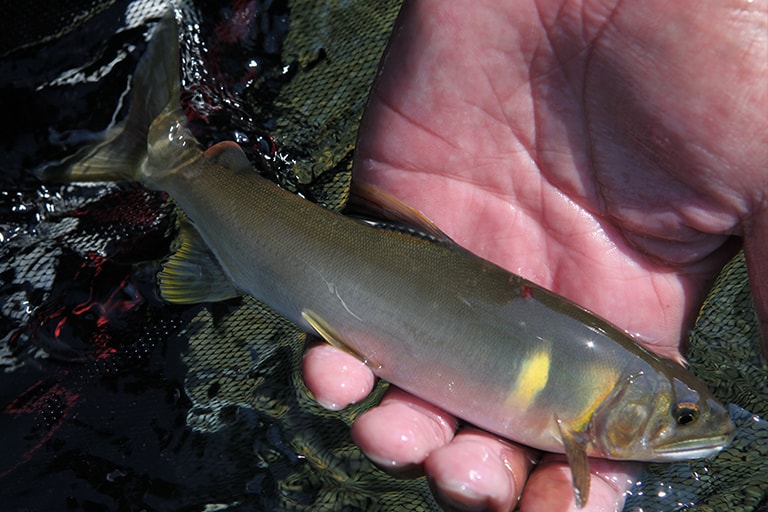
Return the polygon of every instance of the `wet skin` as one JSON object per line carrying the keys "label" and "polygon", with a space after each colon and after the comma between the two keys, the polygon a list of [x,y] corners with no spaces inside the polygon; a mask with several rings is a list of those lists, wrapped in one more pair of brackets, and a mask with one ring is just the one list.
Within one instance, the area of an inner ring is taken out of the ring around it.
{"label": "wet skin", "polygon": [[[423,0],[405,3],[363,121],[356,157],[354,179],[377,185],[425,213],[452,238],[470,250],[579,303],[639,337],[650,349],[673,358],[679,356],[680,340],[692,322],[709,283],[742,242],[764,335],[768,330],[768,286],[768,232],[768,1],[746,2],[515,2]],[[457,419],[399,390],[392,390],[381,405],[357,420],[352,436],[370,458],[391,469],[425,470],[440,501],[455,509],[510,510],[524,487],[520,510],[568,510],[574,507],[569,470],[562,455],[541,455],[466,426],[454,436]],[[307,350],[304,367],[306,381],[321,403],[338,408],[364,397],[372,387],[373,375],[358,361],[324,344]],[[592,489],[585,511],[619,508],[634,465],[594,459]]]}

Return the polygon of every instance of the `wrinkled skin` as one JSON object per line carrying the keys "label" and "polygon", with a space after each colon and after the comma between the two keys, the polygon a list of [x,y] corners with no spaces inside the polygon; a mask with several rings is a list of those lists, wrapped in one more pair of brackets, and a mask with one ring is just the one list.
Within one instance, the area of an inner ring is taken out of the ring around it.
{"label": "wrinkled skin", "polygon": [[[711,0],[630,2],[423,0],[405,3],[363,121],[353,179],[375,184],[422,211],[458,243],[499,264],[581,304],[634,334],[653,350],[674,358],[713,278],[742,242],[764,334],[768,328],[768,273],[768,3]],[[545,454],[537,466],[538,453],[466,426],[454,437],[457,419],[396,389],[352,426],[354,439],[371,458],[394,471],[425,470],[438,499],[451,509],[509,510],[516,504],[525,482],[521,511],[573,509],[570,475],[562,455]],[[339,408],[366,395],[374,380],[368,369],[347,355],[320,344],[305,354],[305,380],[322,403]],[[585,510],[619,509],[633,464],[593,459],[593,486]]]}

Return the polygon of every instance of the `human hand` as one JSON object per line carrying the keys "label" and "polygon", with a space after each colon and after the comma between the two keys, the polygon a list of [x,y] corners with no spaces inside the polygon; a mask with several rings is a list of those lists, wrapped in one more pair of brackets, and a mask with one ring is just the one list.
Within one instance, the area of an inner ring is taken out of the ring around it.
{"label": "human hand", "polygon": [[[712,278],[738,247],[734,237],[742,238],[763,333],[768,332],[768,289],[754,285],[768,282],[768,135],[768,4],[764,1],[724,4],[720,2],[516,2],[419,0],[405,2],[361,127],[353,179],[376,185],[423,212],[460,245],[582,305],[638,337],[649,349],[679,359],[679,342],[690,325]],[[535,451],[467,427],[454,436],[457,419],[399,390],[392,390],[378,407],[361,416],[353,426],[353,438],[373,461],[394,470],[424,468],[438,499],[452,508],[510,510],[524,487],[520,510],[566,510],[574,507],[569,470],[562,455],[547,454],[534,466]],[[320,344],[307,351],[304,367],[306,382],[322,403],[340,408],[367,395],[374,376],[357,359]],[[585,510],[618,509],[633,466],[619,462],[592,459],[593,482]]]}

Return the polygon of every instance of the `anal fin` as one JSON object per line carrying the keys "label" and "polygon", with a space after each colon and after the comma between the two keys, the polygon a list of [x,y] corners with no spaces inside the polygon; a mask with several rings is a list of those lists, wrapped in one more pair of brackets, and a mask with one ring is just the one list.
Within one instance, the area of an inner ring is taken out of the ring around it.
{"label": "anal fin", "polygon": [[318,335],[331,345],[341,350],[350,354],[359,359],[365,364],[374,370],[379,370],[381,366],[355,351],[344,338],[343,336],[312,310],[304,309],[301,314],[305,321],[308,322]]}
{"label": "anal fin", "polygon": [[201,236],[186,218],[180,218],[179,222],[180,226],[181,246],[164,264],[158,275],[158,281],[162,298],[170,303],[189,304],[219,301],[239,296],[243,294],[234,286],[214,255],[207,246]]}

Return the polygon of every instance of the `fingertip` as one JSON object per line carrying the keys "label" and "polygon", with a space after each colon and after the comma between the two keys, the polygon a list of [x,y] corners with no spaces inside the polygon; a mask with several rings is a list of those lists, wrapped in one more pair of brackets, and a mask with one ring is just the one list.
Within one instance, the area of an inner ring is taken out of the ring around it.
{"label": "fingertip", "polygon": [[466,510],[505,511],[512,510],[517,501],[533,462],[533,452],[527,448],[511,444],[483,431],[469,428],[459,433],[450,444],[432,453],[424,464],[434,495],[443,508],[450,510]]}
{"label": "fingertip", "polygon": [[[519,508],[521,512],[547,512],[556,510],[564,512],[568,511],[573,512],[581,510],[575,505],[570,469],[566,463],[548,463],[544,462],[530,475],[525,491],[521,499]],[[594,497],[591,492],[586,502],[590,508],[594,503]]]}
{"label": "fingertip", "polygon": [[324,407],[331,410],[339,410],[364,398],[371,392],[375,381],[374,375],[368,367],[358,359],[349,354],[323,343],[313,346],[306,350],[302,362],[302,371],[305,382],[317,401]]}
{"label": "fingertip", "polygon": [[436,407],[396,388],[391,388],[378,406],[361,415],[353,424],[351,434],[354,441],[373,462],[391,472],[401,473],[421,464],[431,452],[449,442],[453,437],[457,423],[455,418]]}
{"label": "fingertip", "polygon": [[580,509],[575,505],[572,483],[572,476],[568,464],[561,455],[547,455],[529,478],[519,507],[520,512],[548,512],[553,510],[575,512],[620,511],[623,507],[627,490],[633,482],[633,477],[640,469],[636,463],[598,459],[590,459],[590,468],[591,476],[589,493],[585,506]]}

